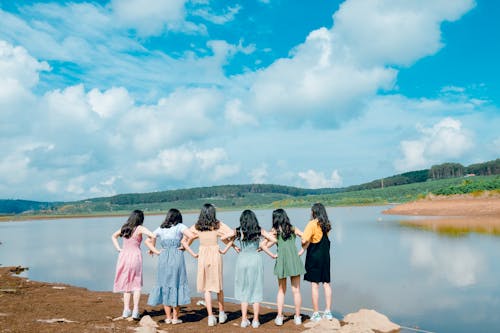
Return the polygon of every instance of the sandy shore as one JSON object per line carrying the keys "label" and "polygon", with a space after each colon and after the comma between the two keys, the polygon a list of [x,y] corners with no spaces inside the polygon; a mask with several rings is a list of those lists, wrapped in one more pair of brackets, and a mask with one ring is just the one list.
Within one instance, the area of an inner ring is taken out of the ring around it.
{"label": "sandy shore", "polygon": [[[13,267],[0,267],[0,332],[66,332],[70,333],[95,332],[133,332],[139,325],[137,321],[130,321],[122,319],[116,319],[121,315],[122,307],[121,294],[116,294],[109,292],[97,292],[68,285],[33,281],[15,276]],[[242,332],[246,330],[239,327],[241,320],[240,306],[232,303],[226,303],[226,312],[229,318],[228,322],[214,327],[208,327],[205,307],[197,305],[198,298],[193,298],[191,305],[182,308],[180,318],[185,322],[178,325],[169,325],[161,322],[164,318],[164,313],[161,306],[153,307],[146,305],[148,295],[141,295],[141,316],[149,315],[159,325],[159,329],[174,333],[179,332]],[[286,312],[287,317],[283,326],[279,327],[275,325],[273,320],[276,316],[276,310],[262,306],[260,320],[262,325],[258,332],[300,332],[306,330],[302,325],[296,326],[293,322],[293,313]],[[58,319],[53,323],[49,323],[53,319]]]}
{"label": "sandy shore", "polygon": [[416,220],[401,221],[402,225],[418,227],[444,233],[454,234],[458,235],[463,233],[474,232],[500,235],[500,194],[497,192],[487,192],[480,196],[465,195],[443,196],[430,196],[424,199],[419,200],[399,205],[383,212],[384,214],[421,216],[426,216],[427,218]]}
{"label": "sandy shore", "polygon": [[[253,328],[240,328],[241,313],[239,304],[226,302],[225,308],[229,320],[225,323],[208,328],[206,309],[196,303],[201,299],[193,298],[191,304],[181,308],[180,318],[184,322],[177,325],[163,323],[165,316],[161,306],[153,307],[146,305],[146,295],[141,295],[141,321],[121,318],[122,306],[121,294],[106,292],[98,292],[63,284],[38,282],[16,276],[25,269],[18,267],[0,267],[0,332],[67,332],[71,333],[92,332],[145,332],[149,333],[202,332],[236,332],[253,331]],[[362,309],[355,313],[348,314],[341,320],[323,320],[318,323],[310,322],[309,316],[302,314],[303,325],[294,325],[293,313],[284,311],[285,319],[283,326],[277,326],[273,323],[277,313],[275,309],[261,305],[260,321],[262,325],[254,331],[265,332],[289,332],[322,333],[335,331],[339,333],[355,333],[400,332],[400,327],[392,322],[385,316],[373,310]],[[147,327],[148,324],[157,328]],[[250,309],[250,319],[252,314]]]}

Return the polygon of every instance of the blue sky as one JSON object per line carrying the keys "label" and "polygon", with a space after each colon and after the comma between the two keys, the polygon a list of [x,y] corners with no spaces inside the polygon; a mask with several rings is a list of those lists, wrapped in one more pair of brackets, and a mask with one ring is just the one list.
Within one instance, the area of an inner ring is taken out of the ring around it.
{"label": "blue sky", "polygon": [[442,162],[477,163],[500,157],[500,65],[500,21],[500,4],[489,0],[425,0],[417,2],[389,0],[305,1],[262,0],[228,1],[201,0],[23,1],[0,1],[0,198],[18,198],[38,200],[70,200],[117,194],[226,184],[271,183],[312,188],[348,186],[403,172],[422,169]]}

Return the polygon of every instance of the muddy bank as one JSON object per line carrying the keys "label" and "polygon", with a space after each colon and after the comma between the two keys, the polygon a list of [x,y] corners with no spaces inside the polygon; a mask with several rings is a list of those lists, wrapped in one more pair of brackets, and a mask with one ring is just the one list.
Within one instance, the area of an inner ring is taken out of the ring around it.
{"label": "muddy bank", "polygon": [[466,195],[442,196],[428,196],[427,198],[399,205],[396,206],[383,212],[385,214],[400,215],[423,216],[430,217],[416,220],[401,221],[401,224],[406,226],[422,228],[446,234],[457,235],[473,232],[500,235],[500,194],[497,192],[487,192],[480,196]]}
{"label": "muddy bank", "polygon": [[[142,322],[121,318],[122,306],[121,294],[116,294],[109,292],[97,292],[86,289],[63,284],[39,282],[16,276],[24,270],[18,267],[0,267],[0,332],[66,332],[70,333],[93,332],[142,332]],[[392,323],[384,316],[372,310],[361,310],[357,313],[348,315],[343,319],[347,321],[320,321],[321,325],[310,323],[308,315],[303,315],[303,325],[295,325],[293,321],[293,313],[284,311],[285,319],[283,326],[277,326],[273,323],[277,313],[274,308],[261,306],[260,323],[259,332],[302,332],[307,330],[311,332],[377,332],[369,328],[369,324],[381,328],[378,332],[396,332],[400,327]],[[240,305],[226,302],[227,322],[213,327],[207,327],[207,317],[205,307],[196,304],[201,299],[193,298],[189,306],[182,307],[180,318],[184,323],[176,325],[163,323],[165,316],[161,306],[153,307],[146,305],[148,295],[141,295],[141,317],[158,327],[143,332],[240,332],[249,331],[253,328],[240,328],[241,316]]]}

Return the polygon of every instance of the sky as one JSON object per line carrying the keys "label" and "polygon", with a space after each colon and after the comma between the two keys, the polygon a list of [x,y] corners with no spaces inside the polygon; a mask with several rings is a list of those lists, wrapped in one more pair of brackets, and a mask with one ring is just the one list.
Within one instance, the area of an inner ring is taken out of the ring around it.
{"label": "sky", "polygon": [[308,188],[343,187],[447,162],[468,165],[500,158],[500,20],[500,3],[492,0],[348,0],[344,1],[260,0],[190,0],[22,1],[0,0],[0,198],[48,201],[66,201],[120,194],[228,184],[270,183]]}

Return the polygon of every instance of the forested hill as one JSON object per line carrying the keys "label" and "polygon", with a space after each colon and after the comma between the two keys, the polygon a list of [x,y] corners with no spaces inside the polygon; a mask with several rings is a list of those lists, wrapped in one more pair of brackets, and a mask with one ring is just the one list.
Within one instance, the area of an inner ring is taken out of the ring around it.
{"label": "forested hill", "polygon": [[[363,202],[371,202],[369,197],[379,192],[365,192],[388,189],[413,184],[423,184],[433,181],[432,191],[439,191],[439,186],[444,188],[457,183],[439,182],[440,180],[455,179],[459,182],[465,176],[483,176],[500,175],[500,158],[492,161],[465,166],[457,163],[446,163],[433,166],[429,169],[408,172],[376,180],[363,184],[341,188],[307,189],[280,185],[264,184],[226,185],[173,190],[144,193],[121,194],[109,197],[95,198],[72,202],[40,202],[24,200],[0,200],[0,214],[70,214],[121,213],[135,209],[141,209],[151,212],[158,212],[163,211],[169,207],[176,207],[180,209],[196,209],[206,202],[211,202],[222,208],[249,207],[271,207],[274,203],[293,202],[300,202],[296,198],[308,198],[312,199],[316,196],[340,196],[343,192],[347,197],[358,198],[355,193],[364,194]],[[410,196],[401,197],[400,200],[409,200],[420,192],[424,194],[429,191],[429,186],[421,186]],[[398,196],[394,195],[390,200],[397,200]],[[402,193],[407,190],[401,187],[401,191],[395,191]],[[379,202],[381,197],[377,197],[375,201]],[[348,203],[355,204],[356,199]]]}
{"label": "forested hill", "polygon": [[243,197],[248,194],[281,194],[289,196],[299,196],[321,194],[335,193],[342,190],[330,188],[324,189],[306,189],[294,187],[268,184],[247,184],[245,185],[226,185],[173,190],[145,193],[121,194],[110,197],[97,198],[85,200],[93,202],[108,202],[111,204],[119,205],[168,202],[199,199],[210,199],[233,198]]}

